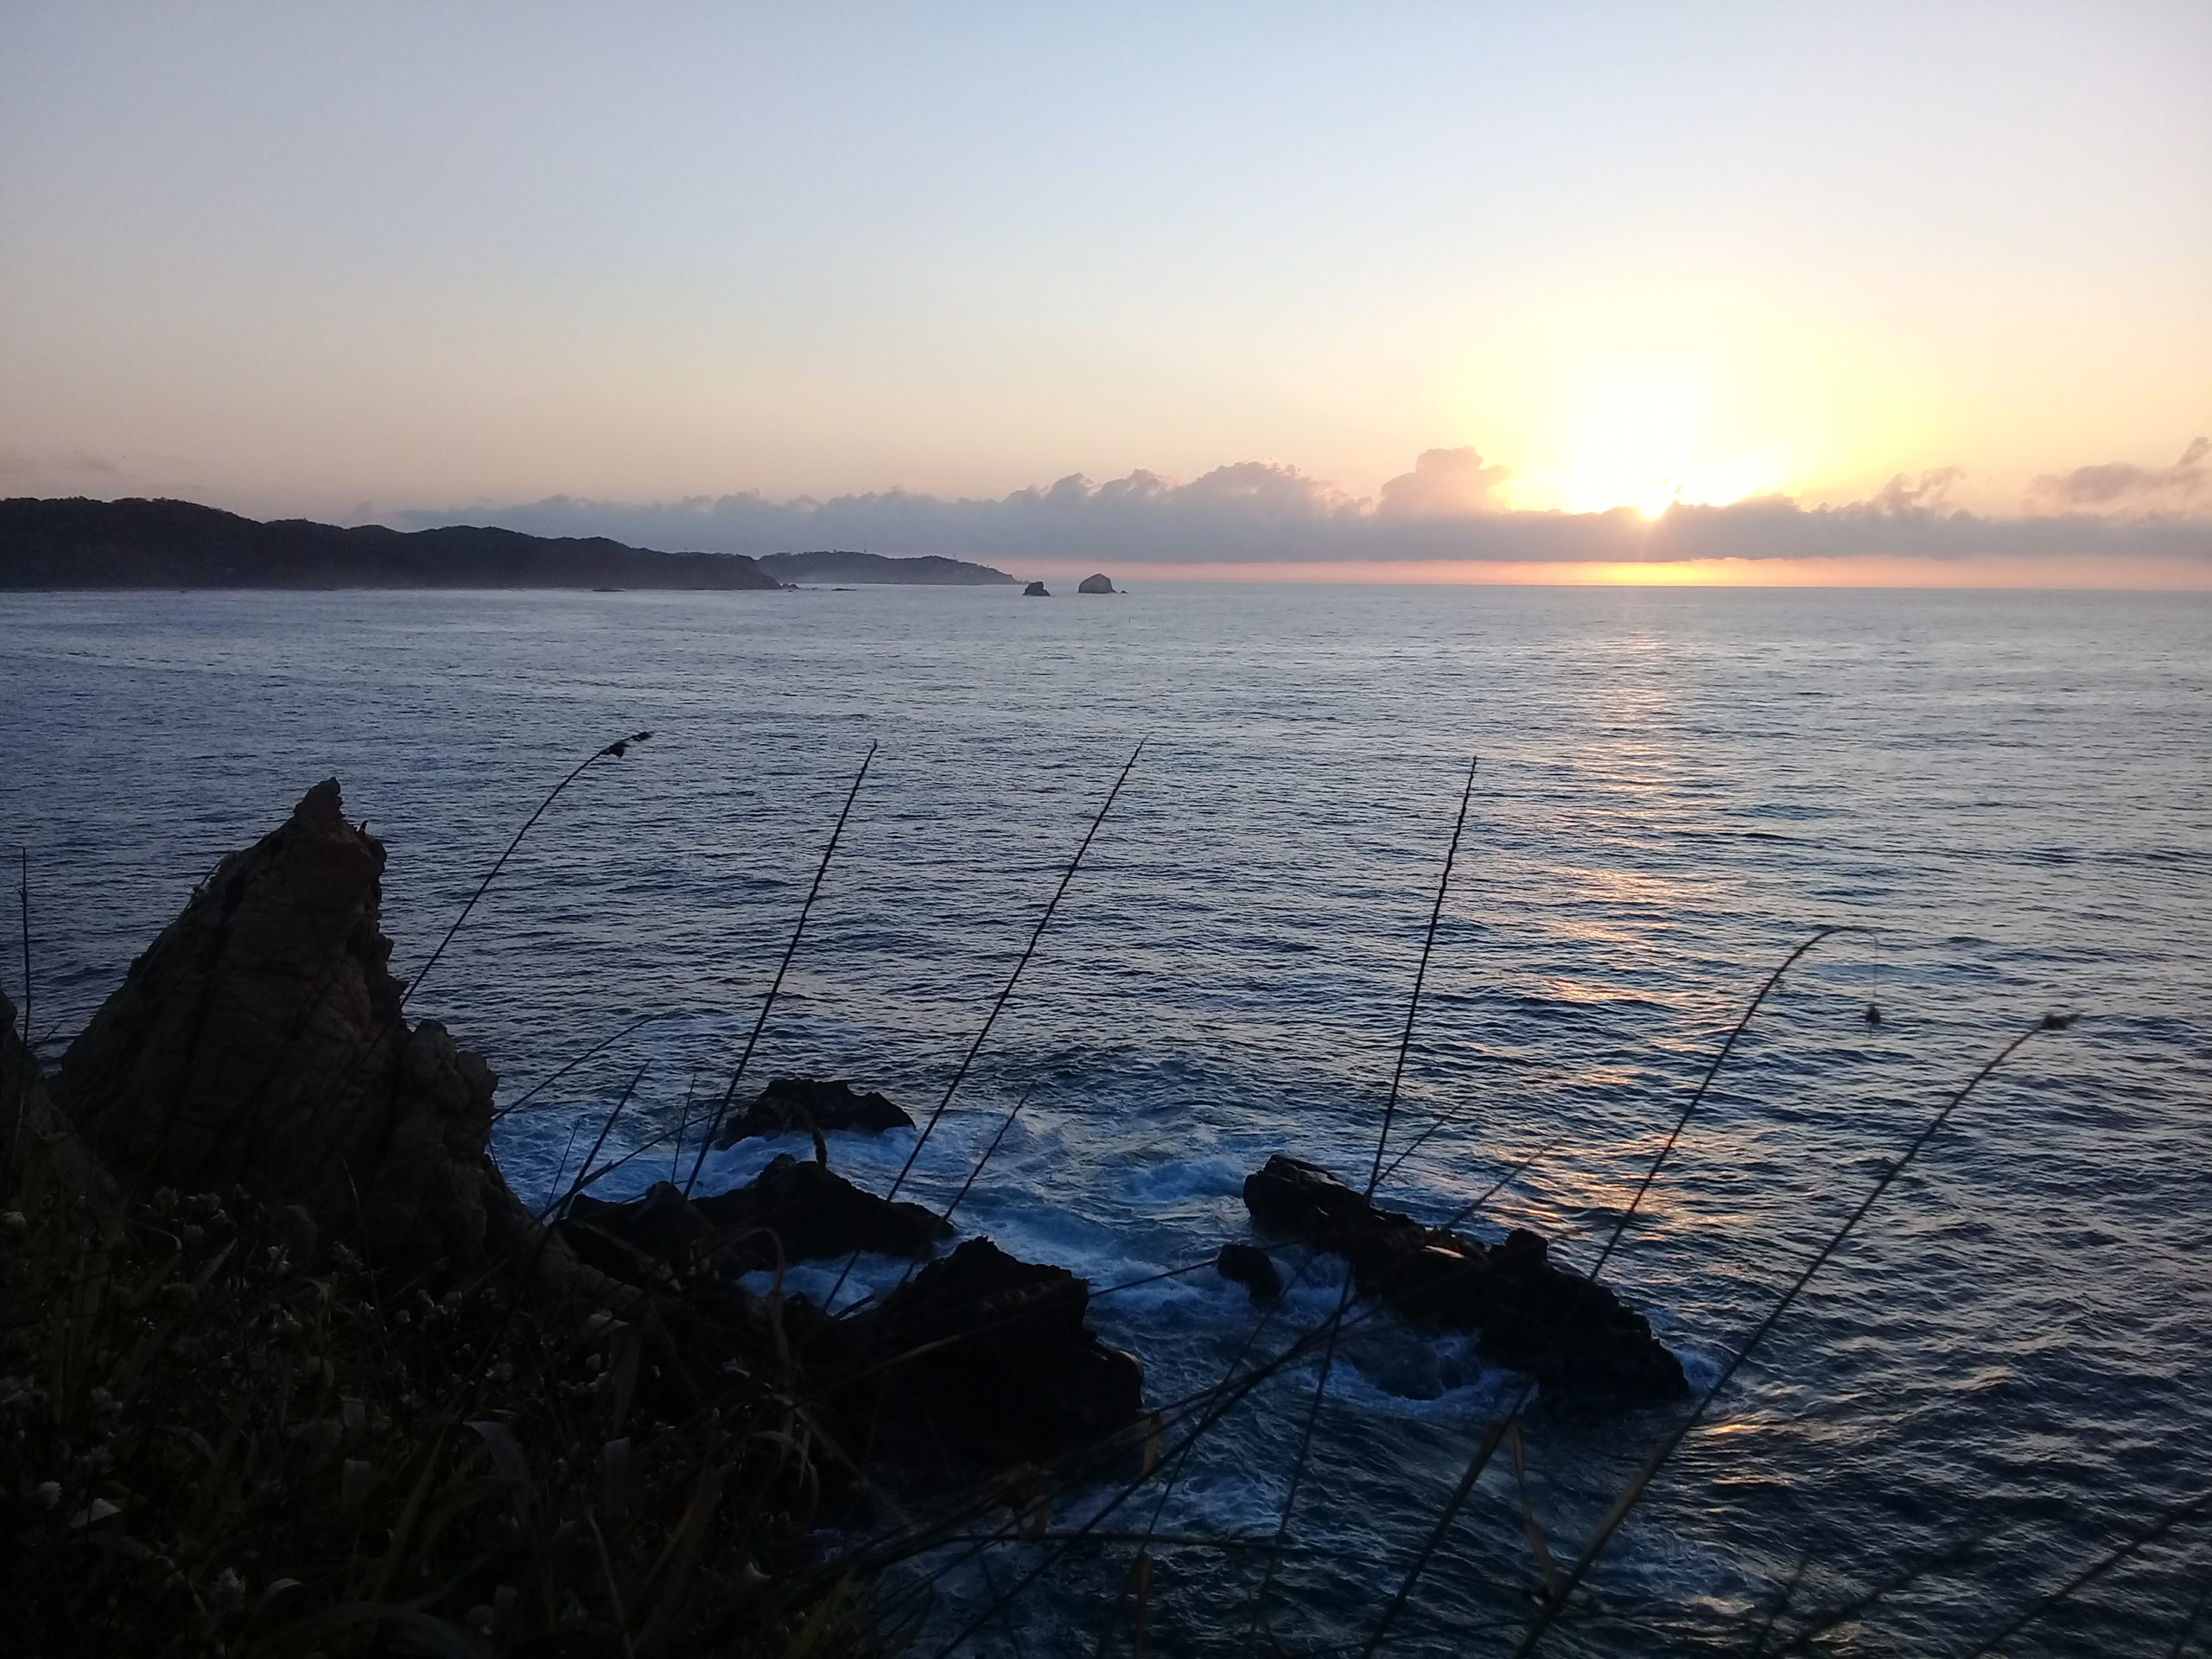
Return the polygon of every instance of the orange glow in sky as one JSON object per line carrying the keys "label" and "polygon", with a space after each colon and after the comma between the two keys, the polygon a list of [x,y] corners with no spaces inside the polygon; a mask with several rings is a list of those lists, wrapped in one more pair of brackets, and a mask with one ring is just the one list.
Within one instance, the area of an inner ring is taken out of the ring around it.
{"label": "orange glow in sky", "polygon": [[[0,11],[0,494],[175,495],[262,517],[486,523],[739,553],[837,544],[1034,564],[1069,548],[1068,563],[1303,564],[1300,578],[1400,581],[1376,556],[1452,551],[1406,526],[1458,512],[1643,515],[1786,494],[1809,508],[1878,501],[1893,478],[1944,477],[1905,505],[2006,519],[2068,513],[2212,522],[2212,476],[2050,501],[2037,481],[2113,466],[2154,473],[2212,427],[2212,10],[2187,0],[2126,0],[2124,24],[2078,7],[1637,5],[1273,9],[1231,1],[1177,14],[1171,51],[1154,29],[1097,28],[1058,8],[875,8],[864,28],[805,7],[102,7],[25,0]],[[1580,568],[1530,561],[1535,526],[1488,540],[1444,580],[1785,581],[1779,560],[1657,569],[1602,559],[1622,528],[1593,524]],[[1959,537],[1980,565],[1807,562],[1807,581],[2079,581],[2048,531],[2017,567],[1994,537]],[[1151,486],[1212,480],[1179,505],[1132,500]],[[1103,501],[1041,501],[1080,474]],[[1387,502],[1384,487],[1437,454],[1447,459]],[[856,498],[879,505],[810,518],[795,508]],[[2099,581],[2148,580],[2114,552]]]}

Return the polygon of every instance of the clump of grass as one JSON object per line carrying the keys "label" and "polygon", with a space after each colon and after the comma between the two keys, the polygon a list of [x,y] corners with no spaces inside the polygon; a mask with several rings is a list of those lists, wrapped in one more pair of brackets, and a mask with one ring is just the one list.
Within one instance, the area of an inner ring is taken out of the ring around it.
{"label": "clump of grass", "polygon": [[569,1336],[540,1321],[497,1280],[440,1294],[378,1272],[340,1243],[323,1247],[300,1211],[257,1205],[241,1192],[155,1193],[111,1217],[84,1203],[22,1209],[12,1185],[0,1221],[0,1592],[16,1650],[43,1654],[234,1655],[447,1654],[793,1656],[861,1652],[875,1644],[851,1580],[805,1568],[814,1485],[802,1414],[766,1380],[737,1374],[709,1398],[654,1358],[646,1326],[601,1315]]}

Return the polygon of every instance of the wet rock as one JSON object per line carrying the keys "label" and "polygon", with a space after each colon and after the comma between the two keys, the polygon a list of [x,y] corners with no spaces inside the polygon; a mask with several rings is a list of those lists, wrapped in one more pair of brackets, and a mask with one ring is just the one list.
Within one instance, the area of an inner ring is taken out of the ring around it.
{"label": "wet rock", "polygon": [[690,1200],[665,1182],[628,1204],[576,1198],[556,1231],[577,1257],[625,1283],[673,1293],[656,1303],[703,1381],[712,1382],[715,1363],[756,1350],[770,1317],[781,1323],[781,1344],[837,1419],[841,1443],[864,1465],[887,1459],[929,1480],[957,1479],[987,1470],[1077,1456],[1101,1446],[1139,1416],[1142,1370],[1135,1357],[1105,1346],[1087,1325],[1088,1283],[1064,1268],[1023,1262],[981,1238],[925,1268],[882,1301],[834,1319],[800,1296],[786,1297],[774,1311],[740,1284],[738,1275],[785,1260],[841,1257],[860,1249],[921,1257],[951,1230],[929,1210],[868,1195],[819,1166],[784,1155],[743,1190]]}
{"label": "wet rock", "polygon": [[487,1154],[494,1076],[435,1022],[407,1025],[378,918],[384,846],[346,821],[335,779],[311,789],[281,828],[225,861],[143,957],[64,1057],[56,1090],[64,1109],[110,1170],[126,1185],[199,1190],[238,1185],[268,1203],[302,1205],[319,1224],[393,1264],[470,1266],[482,1258],[494,1208],[512,1224],[511,1198]]}
{"label": "wet rock", "polygon": [[939,1475],[1072,1458],[1102,1451],[1141,1414],[1142,1364],[1133,1356],[1105,1345],[1087,1324],[1089,1282],[1061,1268],[1023,1262],[980,1237],[925,1268],[879,1306],[834,1320],[814,1313],[812,1328],[794,1340],[828,1391],[855,1446],[869,1457],[889,1457]]}
{"label": "wet rock", "polygon": [[1095,574],[1080,581],[1077,588],[1078,593],[1084,594],[1110,594],[1116,591],[1108,576],[1103,574]]}
{"label": "wet rock", "polygon": [[1259,1247],[1233,1242],[1222,1246],[1215,1265],[1223,1279],[1245,1286],[1255,1302],[1272,1302],[1281,1299],[1283,1288],[1280,1273],[1271,1257]]}
{"label": "wet rock", "polygon": [[1052,596],[1045,583],[1039,580],[1027,583],[1024,589],[1024,596],[1032,597],[1048,597]]}
{"label": "wet rock", "polygon": [[920,1260],[954,1230],[926,1206],[872,1195],[817,1164],[781,1154],[742,1189],[689,1199],[671,1183],[657,1183],[638,1199],[617,1203],[581,1195],[571,1203],[558,1230],[583,1260],[630,1282],[645,1283],[663,1265],[711,1266],[738,1274],[794,1261],[835,1258],[865,1250]]}
{"label": "wet rock", "polygon": [[640,1198],[626,1201],[601,1200],[586,1193],[571,1198],[552,1230],[580,1258],[602,1272],[632,1285],[646,1286],[666,1276],[670,1269],[692,1269],[711,1250],[715,1229],[677,1187],[667,1182],[656,1182]]}
{"label": "wet rock", "polygon": [[1609,1289],[1550,1263],[1547,1242],[1535,1232],[1516,1229],[1496,1247],[1382,1209],[1315,1165],[1278,1154],[1245,1181],[1244,1199],[1256,1223],[1269,1231],[1294,1236],[1349,1260],[1357,1288],[1418,1323],[1474,1332],[1483,1357],[1495,1363],[1534,1374],[1543,1384],[1649,1398],[1678,1396],[1688,1389],[1680,1363],[1652,1334],[1644,1318],[1624,1306]]}
{"label": "wet rock", "polygon": [[[822,1166],[781,1154],[745,1188],[696,1200],[694,1205],[721,1235],[772,1234],[786,1260],[817,1259],[868,1251],[918,1259],[929,1256],[937,1243],[952,1236],[953,1227],[927,1207],[906,1201],[890,1201],[861,1189]],[[766,1256],[760,1265],[772,1265],[776,1251],[763,1237],[753,1248]]]}
{"label": "wet rock", "polygon": [[774,1078],[741,1114],[726,1122],[713,1140],[715,1149],[726,1149],[746,1139],[791,1133],[818,1134],[845,1130],[875,1133],[893,1128],[914,1127],[912,1118],[880,1093],[855,1091],[846,1081],[803,1077]]}

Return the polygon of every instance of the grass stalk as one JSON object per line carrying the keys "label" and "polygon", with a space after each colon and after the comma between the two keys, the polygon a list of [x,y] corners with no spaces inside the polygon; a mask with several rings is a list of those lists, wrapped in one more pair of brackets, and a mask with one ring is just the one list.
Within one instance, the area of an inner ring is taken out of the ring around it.
{"label": "grass stalk", "polygon": [[877,751],[877,744],[871,742],[847,795],[804,900],[798,916],[744,1046],[696,1151],[683,1191],[687,1198],[696,1186],[706,1154],[718,1136],[743,1075],[767,1021],[803,936],[813,906],[839,844],[851,811]]}
{"label": "grass stalk", "polygon": [[2031,1039],[2043,1032],[2065,1029],[2073,1016],[2050,1014],[2007,1042],[1944,1103],[1897,1158],[1888,1165],[1853,1210],[1811,1257],[1685,1416],[1667,1433],[1603,1518],[1556,1593],[1548,1598],[1526,1637],[1516,1649],[1515,1659],[1527,1659],[1667,1461],[1811,1282],[1903,1172],[1915,1162],[1926,1146],[1982,1084]]}
{"label": "grass stalk", "polygon": [[2149,1545],[2184,1523],[2212,1510],[2212,1490],[2207,1490],[2168,1509],[2055,1589],[2028,1605],[1998,1630],[1982,1641],[1965,1656],[1965,1659],[1980,1659],[1996,1651],[2018,1633]]}
{"label": "grass stalk", "polygon": [[423,967],[414,974],[401,995],[400,1005],[403,1008],[429,976],[482,897],[532,828],[557,799],[586,771],[601,760],[622,758],[631,747],[651,739],[652,732],[639,731],[606,745],[580,763],[547,792],[475,888]]}
{"label": "grass stalk", "polygon": [[[1551,1341],[1554,1352],[1578,1313],[1587,1287],[1596,1285],[1686,1128],[1755,1016],[1792,966],[1826,939],[1840,932],[1866,931],[1851,925],[1834,925],[1820,929],[1794,948],[1766,977],[1728,1034],[1673,1124],[1629,1204],[1621,1214]],[[1482,1435],[1466,1467],[1362,1649],[1362,1659],[1370,1659],[1406,1605],[1414,1588],[1504,1437],[1506,1429],[1534,1395],[1537,1382],[1533,1372],[1501,1415]]]}
{"label": "grass stalk", "polygon": [[[1371,1200],[1382,1176],[1382,1166],[1415,1027],[1422,993],[1468,810],[1479,760],[1471,756],[1462,795],[1438,880],[1407,1009],[1364,1196]],[[1248,1648],[1256,1640],[1292,1517],[1336,1357],[1338,1332],[1355,1291],[1356,1277],[1349,1262],[1336,1316],[1331,1325],[1313,1395],[1306,1409],[1271,1551],[1253,1598],[1245,1640]]]}
{"label": "grass stalk", "polygon": [[32,1019],[33,987],[29,846],[26,842],[20,847],[19,912],[22,983],[22,1050],[5,1171],[13,1179],[20,1156],[25,1118],[29,1116],[30,1084],[38,1069]]}
{"label": "grass stalk", "polygon": [[[885,1197],[894,1200],[921,1154],[961,1088],[996,1021],[1007,1004],[1144,748],[1145,740],[1138,741],[1096,813],[1018,958],[937,1105],[915,1141]],[[859,1257],[857,1250],[845,1263],[823,1306],[830,1307]]]}

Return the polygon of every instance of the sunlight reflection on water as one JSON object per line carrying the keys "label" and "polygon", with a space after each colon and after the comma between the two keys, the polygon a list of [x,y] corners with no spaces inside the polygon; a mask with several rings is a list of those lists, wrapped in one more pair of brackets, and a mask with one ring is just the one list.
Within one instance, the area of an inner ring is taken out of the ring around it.
{"label": "sunlight reflection on water", "polygon": [[[1465,753],[1484,761],[1405,1089],[1399,1145],[1457,1110],[1396,1172],[1387,1199],[1428,1217],[1451,1213],[1535,1148],[1557,1142],[1475,1225],[1535,1224],[1586,1262],[1745,997],[1813,925],[1852,920],[1877,929],[1808,957],[1756,1023],[1631,1231],[1611,1276],[1706,1376],[1891,1154],[2003,1033],[2056,1004],[2093,1018],[2024,1052],[1896,1189],[1681,1456],[1596,1580],[1608,1605],[1693,1641],[1802,1572],[1801,1605],[1827,1605],[1993,1524],[2002,1550],[1923,1577],[1886,1600],[1876,1628],[1908,1652],[1955,1641],[2207,1478],[2206,1121],[2212,807],[2212,607],[2170,596],[1248,589],[1141,593],[1112,606],[1036,605],[995,590],[744,595],[219,594],[0,597],[0,654],[17,742],[0,779],[0,834],[34,849],[41,1026],[79,1022],[204,872],[329,772],[391,848],[386,919],[407,972],[548,781],[616,732],[652,726],[655,741],[567,796],[488,897],[420,1001],[504,1072],[505,1099],[637,1014],[664,1015],[503,1127],[502,1160],[524,1188],[548,1186],[563,1149],[649,1058],[638,1121],[671,1138],[691,1096],[719,1089],[861,750],[884,747],[756,1067],[826,1071],[932,1105],[1108,781],[1139,734],[1152,744],[972,1083],[917,1171],[921,1197],[949,1193],[1014,1096],[1038,1092],[961,1218],[1012,1247],[1116,1283],[1203,1256],[1244,1225],[1237,1179],[1274,1149],[1364,1168]],[[1400,1332],[1349,1355],[1295,1524],[1276,1624],[1301,1643],[1356,1639],[1458,1470],[1497,1387],[1446,1344]],[[1164,1526],[1267,1531],[1309,1371],[1273,1384],[1205,1447]],[[1426,1586],[1407,1649],[1452,1653],[1532,1575],[1517,1491],[1488,1481]],[[1662,1419],[1550,1404],[1528,1427],[1532,1500],[1556,1544],[1583,1535]],[[1202,1274],[1097,1304],[1108,1339],[1143,1353],[1156,1399],[1208,1381],[1249,1328],[1243,1294]],[[1249,1559],[1163,1552],[1154,1650],[1213,1653],[1242,1622]],[[2171,1640],[2185,1555],[2152,1553],[2042,1638],[2109,1652]],[[1116,1591],[1127,1558],[1103,1552],[1052,1576],[1029,1651],[1084,1626]],[[838,1144],[839,1166],[880,1185],[906,1153],[899,1142]],[[1593,1651],[1651,1651],[1649,1624],[1592,1624],[1565,1633]],[[715,1180],[741,1180],[780,1147],[752,1145],[709,1162]],[[942,1586],[947,1631],[987,1592],[972,1575]],[[665,1170],[656,1151],[608,1188]]]}

